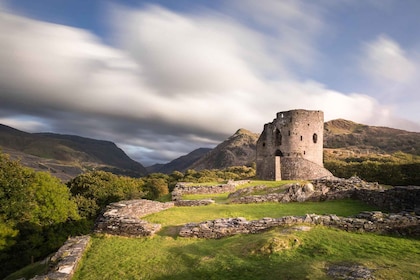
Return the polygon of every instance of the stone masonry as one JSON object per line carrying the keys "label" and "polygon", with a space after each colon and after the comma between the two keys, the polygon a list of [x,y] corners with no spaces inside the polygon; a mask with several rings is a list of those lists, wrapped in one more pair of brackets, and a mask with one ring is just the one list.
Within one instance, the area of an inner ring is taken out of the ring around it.
{"label": "stone masonry", "polygon": [[211,199],[197,200],[183,200],[182,196],[186,194],[215,194],[231,192],[235,191],[235,190],[238,185],[245,184],[251,182],[248,180],[242,180],[236,181],[230,180],[225,184],[220,184],[208,186],[191,185],[190,183],[186,183],[182,182],[177,183],[174,189],[171,194],[172,198],[172,201],[174,201],[175,206],[200,206],[212,204],[215,202]]}
{"label": "stone masonry", "polygon": [[[383,189],[379,184],[366,182],[357,177],[353,177],[349,179],[334,178],[313,180],[314,181],[303,183],[295,183],[278,188],[268,188],[263,186],[259,186],[241,189],[229,195],[231,199],[231,203],[253,203],[276,202],[286,203],[291,202],[316,201],[321,201],[350,198],[354,198],[356,195],[355,193],[361,190],[365,190],[382,193]],[[259,190],[259,191],[264,190],[268,194],[260,195],[246,195]],[[282,192],[280,190],[286,188],[286,190]]]}
{"label": "stone masonry", "polygon": [[333,175],[323,167],[323,132],[324,120],[322,111],[292,110],[291,111],[279,112],[274,120],[270,123],[265,124],[263,131],[258,139],[256,151],[257,177],[264,180],[285,180],[314,179]]}
{"label": "stone masonry", "polygon": [[82,257],[84,252],[88,246],[90,240],[90,236],[84,235],[86,236],[80,236],[69,238],[65,243],[54,255],[50,260],[48,273],[44,275],[34,277],[30,280],[67,280],[71,279]]}
{"label": "stone masonry", "polygon": [[375,211],[376,212],[364,212],[354,217],[341,217],[334,215],[324,215],[308,214],[304,216],[286,216],[278,218],[265,218],[258,220],[248,221],[244,218],[240,217],[236,218],[228,218],[212,220],[199,223],[188,223],[181,229],[179,235],[183,237],[191,237],[215,239],[240,234],[249,234],[258,233],[271,228],[281,226],[290,226],[298,224],[321,225],[337,228],[348,231],[365,232],[388,233],[396,233],[402,235],[407,235],[420,236],[420,216],[414,215],[409,213],[387,214]]}
{"label": "stone masonry", "polygon": [[122,201],[108,205],[103,213],[98,218],[95,225],[95,232],[100,233],[104,233],[131,237],[150,236],[157,232],[161,228],[161,224],[153,224],[140,219],[141,217],[167,209],[174,206],[173,202],[162,203],[155,201],[142,199],[138,200]]}

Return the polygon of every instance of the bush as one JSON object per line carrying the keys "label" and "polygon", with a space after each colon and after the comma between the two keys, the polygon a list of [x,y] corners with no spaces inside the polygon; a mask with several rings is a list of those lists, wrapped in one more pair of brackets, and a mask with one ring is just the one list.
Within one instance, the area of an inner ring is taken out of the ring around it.
{"label": "bush", "polygon": [[82,216],[90,219],[96,217],[103,208],[110,203],[128,199],[136,199],[144,197],[146,194],[144,191],[144,181],[140,179],[120,176],[104,171],[94,171],[79,175],[68,182],[67,185],[74,197],[79,209],[79,214]]}

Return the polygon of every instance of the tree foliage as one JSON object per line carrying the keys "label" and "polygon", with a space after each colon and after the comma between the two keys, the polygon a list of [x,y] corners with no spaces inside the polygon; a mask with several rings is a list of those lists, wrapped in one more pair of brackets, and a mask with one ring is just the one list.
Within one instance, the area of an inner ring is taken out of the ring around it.
{"label": "tree foliage", "polygon": [[420,157],[402,152],[397,152],[393,154],[385,156],[383,155],[378,155],[354,156],[334,159],[330,157],[326,159],[324,166],[333,173],[337,177],[347,178],[356,175],[367,181],[396,186],[397,185],[420,185]]}
{"label": "tree foliage", "polygon": [[17,161],[13,161],[6,155],[0,153],[0,261],[3,267],[10,269],[17,267],[22,263],[29,262],[31,258],[41,257],[60,246],[67,236],[63,232],[64,228],[57,227],[69,222],[78,220],[77,206],[67,187],[56,178],[45,172],[36,172],[29,168],[24,167]]}

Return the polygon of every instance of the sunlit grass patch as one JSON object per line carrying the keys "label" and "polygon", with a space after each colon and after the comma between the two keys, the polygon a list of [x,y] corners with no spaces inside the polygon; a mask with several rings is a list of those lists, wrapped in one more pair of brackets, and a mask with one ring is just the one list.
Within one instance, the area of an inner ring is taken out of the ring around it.
{"label": "sunlit grass patch", "polygon": [[243,217],[249,220],[260,219],[264,217],[277,217],[293,215],[304,215],[308,213],[323,214],[336,214],[340,216],[348,216],[356,214],[366,210],[378,210],[375,208],[367,205],[359,201],[349,200],[338,200],[321,202],[285,203],[240,204],[214,204],[206,206],[192,207],[174,207],[161,212],[152,214],[142,218],[152,223],[162,224],[163,227],[168,226],[174,226],[184,224],[190,222],[199,222],[212,219],[232,217]]}
{"label": "sunlit grass patch", "polygon": [[80,268],[73,279],[219,279],[329,279],[326,274],[326,267],[331,264],[340,263],[357,263],[373,270],[376,279],[418,279],[420,275],[420,241],[418,240],[368,234],[351,233],[315,225],[309,232],[291,232],[278,228],[259,234],[234,236],[216,240],[188,238],[175,238],[159,235],[152,238],[132,238],[93,236],[92,246],[86,254]]}

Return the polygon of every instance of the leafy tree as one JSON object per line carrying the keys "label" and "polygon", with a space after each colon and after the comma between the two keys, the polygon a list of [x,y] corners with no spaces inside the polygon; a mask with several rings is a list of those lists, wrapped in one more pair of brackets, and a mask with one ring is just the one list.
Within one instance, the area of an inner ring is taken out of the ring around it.
{"label": "leafy tree", "polygon": [[56,178],[45,172],[36,172],[32,169],[21,166],[18,161],[14,161],[4,154],[0,154],[0,261],[6,269],[0,273],[0,277],[18,267],[29,263],[32,257],[36,259],[44,256],[59,247],[66,240],[69,230],[64,225],[72,221],[78,221],[77,204],[72,200],[68,188]]}

